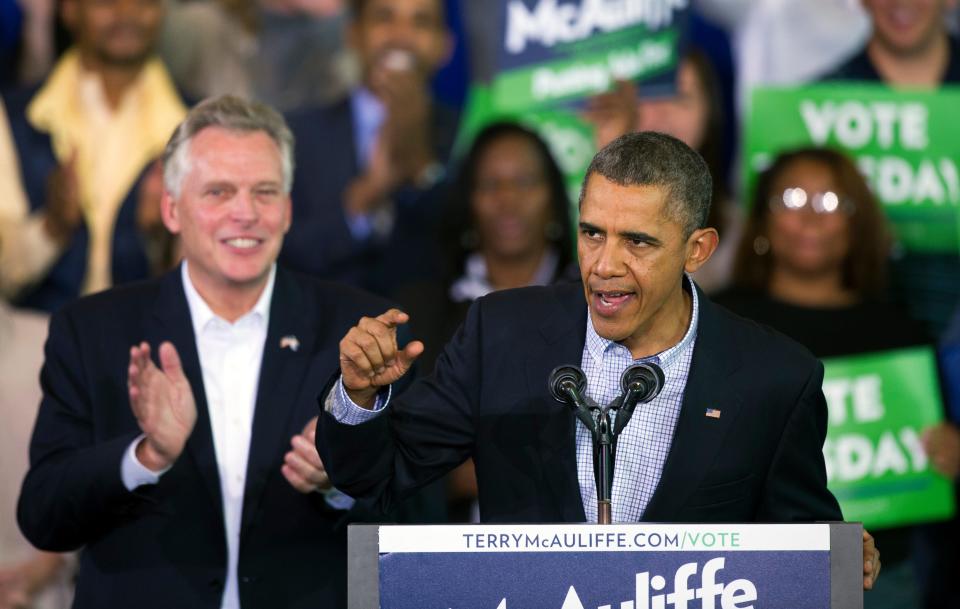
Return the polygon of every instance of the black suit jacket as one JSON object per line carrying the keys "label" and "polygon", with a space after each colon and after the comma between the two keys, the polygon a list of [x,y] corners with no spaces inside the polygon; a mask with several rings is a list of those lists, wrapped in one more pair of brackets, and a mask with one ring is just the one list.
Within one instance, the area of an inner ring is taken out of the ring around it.
{"label": "black suit jacket", "polygon": [[[356,427],[339,424],[327,413],[321,416],[318,446],[335,484],[353,494],[377,498],[386,508],[410,490],[472,456],[476,460],[481,518],[491,522],[577,522],[585,519],[577,476],[574,414],[550,397],[546,379],[555,365],[580,363],[585,339],[587,312],[580,284],[503,291],[481,299],[473,305],[463,326],[438,360],[434,374],[416,384],[389,405],[389,413]],[[704,522],[841,520],[839,507],[827,488],[822,449],[828,415],[821,390],[822,366],[802,347],[771,330],[738,317],[711,303],[701,292],[699,328],[682,408],[660,482],[644,514],[645,521]],[[705,417],[707,407],[721,410],[720,418]],[[384,446],[378,451],[360,451],[363,446]]]}
{"label": "black suit jacket", "polygon": [[[192,323],[179,270],[160,279],[119,288],[77,301],[52,317],[41,381],[44,394],[30,450],[31,466],[21,493],[17,518],[26,537],[39,548],[56,551],[81,549],[75,608],[136,607],[162,609],[219,608],[226,574],[227,556],[218,470]],[[345,521],[352,515],[331,509],[320,494],[303,495],[292,488],[281,473],[281,464],[291,440],[316,413],[316,398],[323,382],[338,365],[338,342],[360,315],[380,314],[386,304],[357,290],[320,282],[277,269],[254,416],[242,516],[238,570],[241,603],[244,609],[340,607],[346,605]],[[130,345],[146,340],[155,348],[166,339],[176,345],[197,400],[198,420],[183,454],[158,483],[128,492],[121,481],[120,466],[125,451],[140,432],[129,405],[126,380]],[[297,336],[300,349],[279,348],[281,336]]]}

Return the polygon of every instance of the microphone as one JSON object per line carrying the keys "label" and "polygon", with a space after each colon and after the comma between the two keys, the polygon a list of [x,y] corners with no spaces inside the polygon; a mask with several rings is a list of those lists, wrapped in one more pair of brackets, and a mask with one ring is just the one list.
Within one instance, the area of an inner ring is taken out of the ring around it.
{"label": "microphone", "polygon": [[572,365],[561,365],[554,369],[551,373],[548,379],[548,384],[551,395],[559,402],[565,404],[571,404],[571,400],[575,403],[582,400],[583,393],[586,389],[587,383],[586,375],[579,367]]}
{"label": "microphone", "polygon": [[621,389],[626,399],[631,392],[636,395],[636,404],[649,402],[657,397],[662,389],[665,382],[665,377],[661,368],[655,363],[644,362],[630,366],[621,375]]}
{"label": "microphone", "polygon": [[574,409],[576,415],[591,432],[596,432],[598,423],[591,414],[591,409],[584,394],[587,386],[587,379],[585,374],[579,367],[572,365],[563,365],[554,369],[550,374],[548,380],[548,388],[555,400]]}
{"label": "microphone", "polygon": [[661,368],[653,363],[646,362],[630,366],[623,373],[621,377],[622,402],[617,414],[613,432],[614,436],[618,436],[628,423],[636,406],[641,403],[646,403],[656,398],[661,391],[665,382],[665,377]]}

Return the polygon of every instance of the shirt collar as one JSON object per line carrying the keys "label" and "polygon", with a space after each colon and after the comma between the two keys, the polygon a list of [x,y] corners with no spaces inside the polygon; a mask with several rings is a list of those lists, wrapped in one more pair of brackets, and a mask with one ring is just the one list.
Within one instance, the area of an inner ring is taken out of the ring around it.
{"label": "shirt collar", "polygon": [[[480,252],[474,252],[467,257],[465,265],[465,273],[450,286],[449,295],[454,302],[470,302],[495,291],[489,280],[485,260]],[[545,286],[550,284],[557,273],[558,255],[554,248],[548,246],[543,255],[540,263],[528,286]]]}
{"label": "shirt collar", "polygon": [[272,265],[268,275],[268,279],[265,287],[253,308],[232,324],[216,315],[196,289],[191,280],[188,273],[188,264],[185,259],[181,266],[181,277],[195,333],[199,334],[206,329],[208,325],[215,320],[227,325],[235,325],[246,319],[251,319],[264,325],[269,318],[270,305],[275,282],[276,264]]}
{"label": "shirt collar", "polygon": [[[696,337],[699,319],[699,301],[696,287],[690,275],[685,272],[684,277],[685,282],[684,289],[690,289],[692,304],[691,319],[684,337],[675,345],[655,355],[641,359],[646,360],[654,360],[662,367],[666,368],[671,366],[678,358],[684,352],[692,345]],[[622,345],[600,336],[596,331],[593,325],[588,307],[587,314],[586,345],[591,357],[599,364],[603,361],[604,354],[610,349],[619,347],[625,349]]]}

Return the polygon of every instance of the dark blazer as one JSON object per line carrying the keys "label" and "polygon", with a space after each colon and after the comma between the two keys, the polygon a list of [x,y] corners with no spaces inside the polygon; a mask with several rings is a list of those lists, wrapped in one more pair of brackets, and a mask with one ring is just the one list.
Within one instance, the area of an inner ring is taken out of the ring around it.
{"label": "dark blazer", "polygon": [[[55,551],[81,550],[75,607],[97,609],[132,606],[162,609],[219,608],[226,574],[227,556],[218,470],[193,329],[179,269],[157,280],[122,287],[76,301],[52,317],[41,381],[44,394],[30,450],[31,467],[24,482],[17,517],[25,536],[39,548]],[[320,494],[300,494],[282,477],[281,464],[291,440],[316,413],[316,397],[338,361],[338,342],[361,315],[380,314],[386,304],[354,289],[327,284],[277,269],[255,409],[242,517],[238,574],[243,609],[342,607],[346,602],[345,521],[353,515],[330,508]],[[120,466],[125,450],[140,432],[129,405],[126,380],[130,345],[146,340],[155,348],[166,339],[176,345],[197,400],[198,420],[183,454],[157,484],[128,492],[121,481]],[[281,336],[296,335],[300,349],[280,348]]]}
{"label": "dark blazer", "polygon": [[[60,166],[54,154],[49,134],[38,131],[26,119],[26,109],[40,87],[40,86],[5,94],[2,99],[7,108],[12,136],[20,166],[20,175],[32,213],[46,206],[50,176]],[[66,247],[44,278],[18,296],[15,305],[51,312],[80,295],[88,261],[89,234],[85,223],[82,222]],[[151,274],[144,239],[135,222],[140,186],[151,165],[147,163],[126,195],[117,213],[111,246],[111,277],[115,285],[146,278]]]}
{"label": "dark blazer", "polygon": [[[375,497],[386,507],[412,489],[473,455],[477,470],[481,519],[488,522],[577,522],[585,519],[577,476],[574,414],[549,396],[546,379],[556,365],[581,362],[587,313],[580,284],[497,292],[474,303],[464,324],[438,360],[433,376],[419,381],[389,405],[389,413],[357,427],[338,424],[327,412],[321,418],[317,443],[335,485],[357,496]],[[822,366],[802,347],[771,330],[738,317],[711,303],[701,292],[698,333],[681,412],[660,483],[643,516],[645,521],[704,522],[841,520],[841,512],[827,488],[822,449],[828,415],[821,390]],[[705,417],[707,407],[721,410],[721,418]],[[378,451],[359,451],[356,446],[378,446]]]}
{"label": "dark blazer", "polygon": [[[387,293],[392,287],[412,278],[424,278],[424,264],[432,264],[434,236],[442,199],[442,188],[438,186],[423,190],[407,185],[391,195],[396,208],[392,233],[384,239],[373,238],[358,240],[350,233],[344,209],[344,194],[351,181],[361,173],[357,158],[357,144],[354,137],[354,118],[349,97],[328,106],[308,108],[289,114],[287,120],[296,139],[296,165],[292,190],[293,222],[285,240],[280,260],[289,268],[326,279],[333,279]],[[432,116],[432,144],[437,160],[446,164],[456,135],[458,116],[450,109],[435,103]]]}

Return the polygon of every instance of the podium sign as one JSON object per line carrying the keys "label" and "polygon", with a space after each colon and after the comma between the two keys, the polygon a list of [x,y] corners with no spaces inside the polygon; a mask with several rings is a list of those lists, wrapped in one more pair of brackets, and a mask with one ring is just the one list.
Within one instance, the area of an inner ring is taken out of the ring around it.
{"label": "podium sign", "polygon": [[[859,525],[803,524],[799,525],[641,524],[622,525],[559,524],[555,525],[379,526],[368,543],[375,547],[376,576],[360,562],[351,561],[351,609],[380,607],[384,609],[692,609],[696,608],[731,609],[852,609],[861,607],[862,561]],[[358,586],[372,588],[377,580],[378,599],[359,600]],[[360,539],[351,526],[351,557]],[[838,593],[846,581],[847,596]],[[360,577],[355,570],[367,571]]]}

